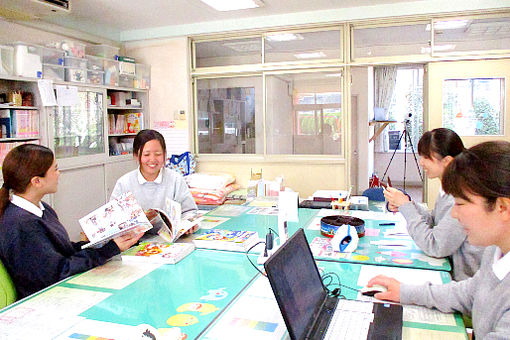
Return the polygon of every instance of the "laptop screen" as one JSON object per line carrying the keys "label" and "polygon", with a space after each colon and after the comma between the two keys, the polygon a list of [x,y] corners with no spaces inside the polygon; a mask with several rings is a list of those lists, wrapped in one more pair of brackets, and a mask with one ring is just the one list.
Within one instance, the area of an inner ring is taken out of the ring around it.
{"label": "laptop screen", "polygon": [[321,305],[327,294],[324,288],[315,262],[304,233],[303,229],[299,229],[293,236],[268,259],[264,265],[273,291],[292,339],[301,339],[305,337],[308,330],[308,326],[311,325],[315,313]]}

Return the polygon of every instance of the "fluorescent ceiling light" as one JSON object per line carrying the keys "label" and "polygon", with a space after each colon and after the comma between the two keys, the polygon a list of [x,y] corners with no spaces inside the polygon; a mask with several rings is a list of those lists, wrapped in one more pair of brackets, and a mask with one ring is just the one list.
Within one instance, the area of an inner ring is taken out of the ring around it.
{"label": "fluorescent ceiling light", "polygon": [[255,8],[264,6],[263,0],[200,0],[203,2],[213,8],[219,11],[227,11],[247,9]]}
{"label": "fluorescent ceiling light", "polygon": [[[435,53],[436,52],[447,51],[456,49],[454,48],[457,46],[453,44],[447,44],[443,45],[435,45],[433,49]],[[429,47],[422,47],[421,49],[421,53],[429,53],[431,52],[431,48]]]}
{"label": "fluorescent ceiling light", "polygon": [[[434,29],[436,30],[440,30],[457,29],[465,27],[468,24],[469,20],[451,20],[447,21],[440,21],[434,22]],[[427,24],[426,29],[428,31],[430,31],[430,24]]]}
{"label": "fluorescent ceiling light", "polygon": [[[260,40],[258,41],[245,41],[227,42],[222,44],[222,45],[231,49],[237,52],[260,52],[261,50],[261,45]],[[266,50],[268,49],[266,46]]]}
{"label": "fluorescent ceiling light", "polygon": [[343,76],[342,73],[329,73],[324,75],[327,77],[341,77]]}
{"label": "fluorescent ceiling light", "polygon": [[321,58],[326,57],[326,54],[325,54],[321,51],[317,52],[310,52],[294,54],[295,57],[299,59],[306,59]]}
{"label": "fluorescent ceiling light", "polygon": [[278,42],[290,41],[297,40],[303,40],[303,36],[299,34],[287,33],[279,33],[277,34],[272,34],[265,36],[266,40]]}

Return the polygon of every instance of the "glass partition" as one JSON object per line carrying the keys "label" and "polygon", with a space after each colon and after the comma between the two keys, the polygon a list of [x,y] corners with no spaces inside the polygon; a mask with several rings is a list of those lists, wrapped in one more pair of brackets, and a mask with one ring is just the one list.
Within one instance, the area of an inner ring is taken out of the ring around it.
{"label": "glass partition", "polygon": [[78,92],[78,104],[71,106],[61,106],[55,107],[53,114],[53,148],[57,158],[65,158],[104,153],[104,95],[102,91],[96,91],[81,89]]}

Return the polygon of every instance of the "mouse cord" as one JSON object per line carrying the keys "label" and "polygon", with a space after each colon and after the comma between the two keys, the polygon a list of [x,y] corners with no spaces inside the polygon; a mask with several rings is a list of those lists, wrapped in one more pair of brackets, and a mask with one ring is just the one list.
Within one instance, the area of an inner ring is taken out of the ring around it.
{"label": "mouse cord", "polygon": [[249,252],[256,246],[261,243],[265,244],[265,242],[263,241],[259,241],[250,247],[245,253],[248,260],[253,267],[262,275],[267,277],[267,275],[258,268],[252,261],[249,256]]}
{"label": "mouse cord", "polygon": [[[322,280],[325,287],[328,291],[329,295],[341,298],[345,298],[345,296],[341,295],[341,291],[342,287],[358,292],[361,290],[342,284],[340,278],[337,273],[333,272],[327,272],[329,273],[324,273],[321,277]],[[330,286],[339,286],[331,291]]]}

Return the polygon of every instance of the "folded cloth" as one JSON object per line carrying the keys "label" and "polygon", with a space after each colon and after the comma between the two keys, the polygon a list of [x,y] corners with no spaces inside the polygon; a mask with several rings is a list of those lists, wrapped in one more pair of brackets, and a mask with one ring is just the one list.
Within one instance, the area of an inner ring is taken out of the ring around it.
{"label": "folded cloth", "polygon": [[196,203],[202,205],[212,204],[216,205],[223,204],[226,199],[227,195],[231,192],[238,189],[240,185],[232,183],[224,187],[216,190],[196,188],[190,188],[190,191]]}
{"label": "folded cloth", "polygon": [[196,188],[213,190],[217,190],[225,187],[231,183],[235,182],[235,177],[230,174],[226,173],[195,173],[185,177],[186,182],[190,188]]}

